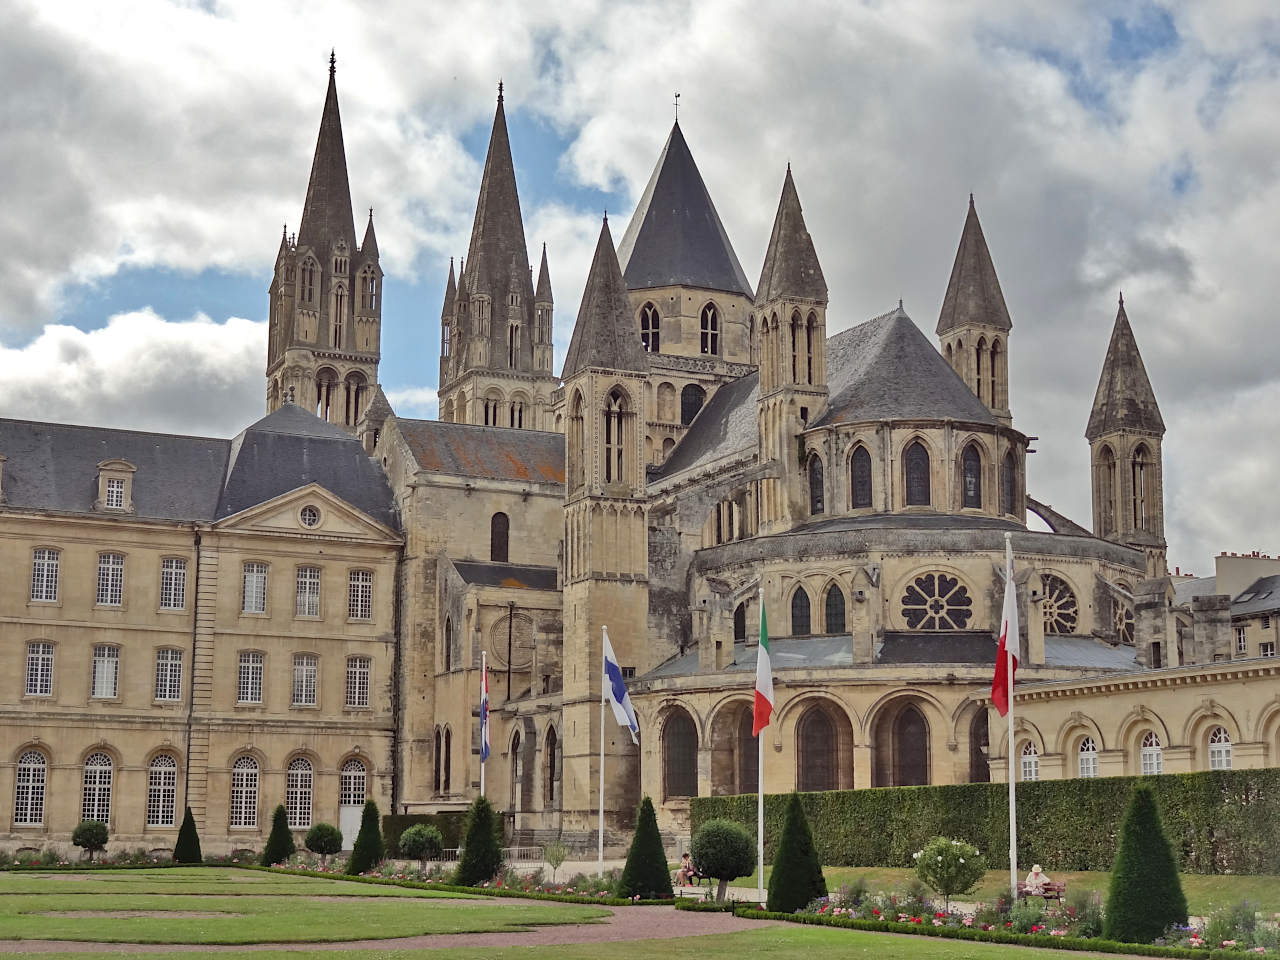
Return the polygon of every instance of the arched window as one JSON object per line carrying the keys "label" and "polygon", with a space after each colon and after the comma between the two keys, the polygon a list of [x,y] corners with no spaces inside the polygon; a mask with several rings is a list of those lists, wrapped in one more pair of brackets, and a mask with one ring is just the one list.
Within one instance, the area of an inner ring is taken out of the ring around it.
{"label": "arched window", "polygon": [[441,357],[447,358],[451,356],[452,327],[452,322],[447,320],[442,322],[441,341]]}
{"label": "arched window", "polygon": [[340,806],[362,806],[366,801],[366,785],[367,777],[365,764],[360,760],[353,757],[344,762],[340,772],[339,799]]}
{"label": "arched window", "polygon": [[758,747],[753,731],[753,710],[748,706],[740,710],[737,729],[738,776],[737,793],[748,793],[758,791],[759,754]]}
{"label": "arched window", "polygon": [[817,327],[817,321],[815,313],[810,313],[807,318],[805,328],[806,384],[815,384],[814,374],[815,338]]}
{"label": "arched window", "polygon": [[986,343],[984,338],[980,338],[975,348],[975,392],[979,400],[984,400],[984,376],[986,371],[984,369],[984,355],[986,351]]}
{"label": "arched window", "polygon": [[245,755],[238,758],[234,761],[232,768],[229,827],[253,828],[257,827],[258,787],[258,763],[253,757]]}
{"label": "arched window", "polygon": [[508,323],[508,368],[515,369],[517,365],[517,358],[519,346],[519,323]]}
{"label": "arched window", "polygon": [[294,829],[310,828],[312,818],[313,770],[311,762],[304,757],[295,757],[289,764],[287,772],[286,793],[286,808],[289,828]]}
{"label": "arched window", "polygon": [[698,384],[688,384],[681,390],[681,424],[688,427],[701,409],[705,401],[706,391]]}
{"label": "arched window", "polygon": [[904,454],[906,498],[906,505],[931,505],[930,489],[930,460],[928,452],[920,441],[914,441],[907,448]]}
{"label": "arched window", "polygon": [[1004,456],[1001,473],[1001,497],[1000,508],[1002,514],[1011,515],[1015,514],[1016,490],[1016,463],[1014,455],[1011,450]]}
{"label": "arched window", "polygon": [[705,355],[719,355],[719,321],[717,309],[713,303],[709,302],[701,309],[701,353]]}
{"label": "arched window", "polygon": [[433,777],[433,792],[439,794],[441,789],[442,779],[442,730],[437,726],[434,732],[434,754]]}
{"label": "arched window", "polygon": [[176,783],[177,763],[173,755],[161,754],[153,758],[149,766],[148,777],[148,794],[146,812],[146,822],[148,826],[171,826],[175,825],[176,799]]}
{"label": "arched window", "polygon": [[988,714],[985,709],[979,709],[974,715],[970,725],[970,743],[969,747],[970,765],[969,779],[971,783],[983,783],[990,782],[990,774],[988,757],[989,741],[989,727]]}
{"label": "arched window", "polygon": [[623,438],[625,402],[621,392],[615,389],[609,395],[604,413],[604,479],[606,483],[623,481],[624,477],[624,438]]}
{"label": "arched window", "polygon": [[799,586],[793,594],[791,602],[791,636],[807,636],[811,634],[811,608],[809,595],[803,586]]}
{"label": "arched window", "polygon": [[1021,761],[1021,773],[1020,780],[1025,781],[1037,781],[1039,777],[1039,756],[1037,748],[1033,742],[1027,741],[1023,746],[1020,753]]}
{"label": "arched window", "polygon": [[1105,536],[1115,531],[1116,463],[1114,454],[1109,446],[1103,446],[1099,454],[1098,475],[1100,535]]}
{"label": "arched window", "polygon": [[1134,452],[1131,465],[1132,473],[1132,504],[1133,526],[1134,530],[1147,530],[1148,526],[1150,505],[1148,501],[1148,485],[1150,478],[1151,465],[1149,452],[1145,445],[1139,445]]}
{"label": "arched window", "polygon": [[545,751],[544,806],[552,809],[557,805],[559,797],[558,750],[558,737],[553,726],[547,731]]}
{"label": "arched window", "polygon": [[26,751],[18,758],[13,821],[15,825],[41,825],[43,821],[47,767],[46,757],[38,751]]}
{"label": "arched window", "polygon": [[1086,736],[1080,742],[1078,750],[1078,773],[1081,778],[1093,778],[1098,776],[1098,751],[1096,743],[1091,736]]}
{"label": "arched window", "polygon": [[982,508],[982,464],[981,457],[976,444],[970,444],[965,449],[962,455],[962,506],[966,508]]}
{"label": "arched window", "polygon": [[1211,770],[1230,770],[1232,766],[1232,740],[1223,726],[1216,726],[1211,732],[1208,739],[1209,766]]}
{"label": "arched window", "polygon": [[892,752],[893,786],[912,786],[927,785],[930,781],[929,758],[929,726],[923,715],[915,705],[909,704],[901,709],[895,718],[892,729]]}
{"label": "arched window", "polygon": [[669,714],[662,731],[662,751],[664,798],[698,796],[697,755],[697,734],[695,724],[687,712],[680,708],[674,708]]}
{"label": "arched window", "polygon": [[810,508],[810,515],[819,515],[824,513],[824,475],[822,459],[815,453],[811,453],[808,460],[807,469],[809,486]]}
{"label": "arched window", "polygon": [[444,733],[443,771],[442,776],[443,781],[442,786],[442,790],[447,796],[451,791],[451,745],[452,737],[450,728],[446,727]]}
{"label": "arched window", "polygon": [[1042,611],[1045,635],[1067,635],[1075,633],[1079,617],[1079,608],[1076,596],[1070,585],[1062,578],[1052,574],[1043,574],[1042,579],[1043,592]]}
{"label": "arched window", "polygon": [[367,391],[367,385],[365,377],[356,371],[346,377],[345,386],[345,403],[346,417],[345,424],[355,426],[363,413]]}
{"label": "arched window", "polygon": [[640,318],[641,338],[644,348],[647,352],[660,353],[660,316],[655,305],[648,301],[641,309]]}
{"label": "arched window", "polygon": [[566,447],[566,451],[571,457],[570,482],[575,488],[582,485],[585,479],[585,445],[584,402],[581,394],[575,392],[570,411],[569,428]]}
{"label": "arched window", "polygon": [[1162,743],[1160,737],[1153,731],[1148,731],[1142,738],[1140,750],[1140,766],[1142,775],[1154,775],[1163,773],[1163,762]]}
{"label": "arched window", "polygon": [[345,332],[346,322],[347,300],[345,288],[340,285],[335,289],[333,296],[333,311],[331,329],[331,346],[336,350],[343,350],[346,344]]}
{"label": "arched window", "polygon": [[375,310],[377,305],[377,283],[375,274],[371,268],[366,268],[362,275],[361,280],[362,307],[367,310]]}
{"label": "arched window", "polygon": [[445,672],[450,672],[453,668],[453,633],[451,619],[446,617],[444,629],[444,635],[443,650],[444,662],[443,666]]}
{"label": "arched window", "polygon": [[315,262],[307,259],[300,270],[300,302],[310,304],[314,302],[315,286]]}
{"label": "arched window", "polygon": [[1005,406],[999,390],[999,384],[1000,380],[999,371],[1001,348],[998,340],[993,340],[990,349],[988,369],[989,379],[988,402],[992,408],[999,409]]}
{"label": "arched window", "polygon": [[497,512],[491,516],[491,530],[490,561],[495,562],[508,562],[509,528],[509,520],[508,515],[502,512]]}
{"label": "arched window", "polygon": [[854,450],[850,460],[851,506],[853,509],[868,508],[872,506],[872,467],[870,454],[866,447],[859,444]]}
{"label": "arched window", "polygon": [[746,601],[737,605],[734,612],[734,641],[745,641],[747,636],[746,629],[746,618],[747,608]]}
{"label": "arched window", "polygon": [[521,750],[522,743],[520,733],[516,732],[513,737],[509,753],[510,770],[509,809],[513,811],[521,810],[522,790],[523,760]]}
{"label": "arched window", "polygon": [[338,376],[332,368],[323,368],[316,374],[316,394],[317,400],[315,413],[317,417],[328,422],[332,422],[336,413],[334,406],[337,400]]}
{"label": "arched window", "polygon": [[825,633],[831,635],[844,633],[846,629],[846,605],[845,596],[840,586],[833,582],[827,590],[825,598]]}
{"label": "arched window", "polygon": [[835,728],[825,708],[814,705],[805,712],[797,725],[797,789],[802,792],[833,790],[837,788],[837,741]]}
{"label": "arched window", "polygon": [[110,817],[113,765],[110,757],[104,753],[95,753],[86,758],[83,774],[82,808],[81,819],[109,823]]}
{"label": "arched window", "polygon": [[790,321],[791,369],[791,383],[798,383],[798,375],[799,369],[798,364],[799,348],[801,343],[800,336],[801,321],[798,313],[794,313]]}

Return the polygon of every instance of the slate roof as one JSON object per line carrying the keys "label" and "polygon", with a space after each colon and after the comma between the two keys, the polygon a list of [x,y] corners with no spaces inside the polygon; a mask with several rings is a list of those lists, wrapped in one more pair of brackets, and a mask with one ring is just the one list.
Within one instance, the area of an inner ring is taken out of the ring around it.
{"label": "slate roof", "polygon": [[1165,426],[1121,299],[1085,435],[1091,442],[1110,432],[1122,430],[1131,430],[1163,436]]}
{"label": "slate roof", "polygon": [[561,378],[567,380],[583,369],[594,367],[645,373],[649,368],[649,361],[631,314],[626,288],[615,253],[607,221],[605,216],[583,294],[571,341],[566,354]]}
{"label": "slate roof", "polygon": [[359,249],[360,260],[378,260],[379,254],[373,220],[372,206],[369,210],[369,216],[365,234]]}
{"label": "slate roof", "polygon": [[470,584],[518,589],[555,590],[557,586],[557,568],[553,566],[527,565],[504,563],[450,560],[464,581]]}
{"label": "slate roof", "polygon": [[1138,667],[1135,649],[1125,645],[1113,646],[1086,636],[1045,636],[1046,666],[1117,670],[1133,670]]}
{"label": "slate roof", "polygon": [[1189,579],[1174,579],[1173,584],[1175,595],[1175,604],[1179,605],[1189,603],[1196,597],[1217,594],[1216,576]]}
{"label": "slate roof", "polygon": [[759,388],[759,375],[756,371],[720,387],[700,410],[688,430],[665,461],[649,475],[651,480],[668,477],[691,467],[700,466],[739,452],[755,449],[758,444],[758,425],[757,404]]}
{"label": "slate roof", "polygon": [[844,422],[883,419],[952,419],[994,425],[998,422],[988,408],[976,397],[899,305],[897,309],[828,338],[827,361],[830,400],[825,411],[813,426]]}
{"label": "slate roof", "polygon": [[396,422],[419,469],[451,475],[474,478],[563,484],[565,477],[565,438],[559,433],[398,418]]}
{"label": "slate roof", "polygon": [[815,533],[845,530],[888,528],[903,530],[932,530],[955,529],[976,530],[985,529],[1026,533],[1026,527],[1009,518],[941,513],[875,513],[856,516],[833,516],[815,520],[797,528],[796,532]]}
{"label": "slate roof", "polygon": [[544,242],[542,248],[541,260],[535,294],[535,302],[554,302],[549,274],[546,246]]}
{"label": "slate roof", "polygon": [[743,294],[750,299],[753,294],[679,126],[676,121],[617,251],[628,289],[681,285]]}
{"label": "slate roof", "polygon": [[333,64],[331,59],[329,82],[302,217],[297,236],[297,245],[327,251],[331,243],[343,238],[351,255],[356,253],[354,223]]}
{"label": "slate roof", "polygon": [[399,529],[392,492],[381,468],[366,454],[359,440],[344,430],[322,420],[295,404],[286,404],[241,432],[231,443],[230,458],[216,517],[222,519],[314,482],[391,529]]}
{"label": "slate roof", "polygon": [[1230,612],[1232,617],[1264,613],[1280,609],[1280,576],[1273,575],[1258,579],[1233,599]]}
{"label": "slate roof", "polygon": [[940,335],[968,323],[980,324],[1006,331],[1011,329],[1011,320],[977,214],[971,193],[968,211],[942,306],[936,331]]}
{"label": "slate roof", "polygon": [[446,289],[443,301],[441,317],[442,321],[448,321],[453,317],[454,311],[454,304],[457,293],[453,258],[451,257]]}
{"label": "slate roof", "polygon": [[988,631],[965,631],[926,633],[887,632],[876,652],[875,661],[879,663],[914,664],[948,663],[969,664],[994,664],[997,647]]}
{"label": "slate roof", "polygon": [[788,164],[780,199],[756,294],[756,303],[764,304],[784,296],[826,302],[828,290],[804,217],[790,168]]}

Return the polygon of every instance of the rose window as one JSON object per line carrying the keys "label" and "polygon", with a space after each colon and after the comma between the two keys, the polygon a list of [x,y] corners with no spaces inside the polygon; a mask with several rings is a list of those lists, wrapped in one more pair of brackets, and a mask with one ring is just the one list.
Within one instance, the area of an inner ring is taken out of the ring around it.
{"label": "rose window", "polygon": [[1043,591],[1042,611],[1044,626],[1044,633],[1048,635],[1066,635],[1075,633],[1078,621],[1079,611],[1077,599],[1069,584],[1063,579],[1055,575],[1047,574],[1042,575]]}
{"label": "rose window", "polygon": [[1130,646],[1134,645],[1134,611],[1132,606],[1117,598],[1113,598],[1112,604],[1113,610],[1113,624],[1115,635],[1118,641]]}
{"label": "rose window", "polygon": [[973,614],[973,602],[966,587],[956,578],[940,573],[929,573],[917,577],[907,585],[902,601],[902,614],[909,628],[913,630],[958,630],[966,628]]}

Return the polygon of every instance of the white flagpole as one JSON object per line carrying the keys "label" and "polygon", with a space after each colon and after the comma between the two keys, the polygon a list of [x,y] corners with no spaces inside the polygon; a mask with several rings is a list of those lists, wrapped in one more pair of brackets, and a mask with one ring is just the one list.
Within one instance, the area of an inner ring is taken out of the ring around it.
{"label": "white flagpole", "polygon": [[1014,652],[1020,649],[1019,631],[1016,622],[1016,587],[1013,581],[1013,554],[1010,533],[1005,532],[1006,556],[1006,591],[1013,591],[1015,617],[1010,618],[1006,640],[1006,661],[1008,700],[1007,720],[1008,724],[1008,777],[1010,886],[1011,894],[1016,900],[1017,892],[1017,838],[1016,815],[1016,765],[1013,703],[1014,699]]}
{"label": "white flagpole", "polygon": [[485,686],[487,679],[487,662],[486,653],[482,650],[482,673],[481,680],[482,688],[481,745],[480,796],[485,796],[485,772],[484,745],[483,741],[486,732],[485,727],[487,719],[484,715]]}
{"label": "white flagpole", "polygon": [[[758,868],[758,899],[762,909],[765,903],[764,888],[764,834],[763,763],[764,759],[763,738],[764,731],[762,728],[757,737],[758,757],[757,780],[758,791],[757,814]],[[758,592],[758,601],[763,612],[764,596],[762,585]],[[757,651],[758,658],[760,654],[758,646]]]}
{"label": "white flagpole", "polygon": [[604,848],[604,776],[605,754],[606,693],[607,671],[605,666],[604,639],[607,634],[607,627],[602,627],[602,662],[600,716],[599,796],[598,851],[598,877],[603,878]]}

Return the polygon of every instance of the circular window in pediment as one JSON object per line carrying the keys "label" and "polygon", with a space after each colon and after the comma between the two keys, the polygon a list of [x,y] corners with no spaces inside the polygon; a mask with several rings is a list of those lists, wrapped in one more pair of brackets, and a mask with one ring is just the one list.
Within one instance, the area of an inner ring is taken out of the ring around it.
{"label": "circular window in pediment", "polygon": [[320,512],[316,507],[309,505],[303,507],[300,512],[299,517],[301,523],[304,527],[313,528],[319,524],[320,520]]}

